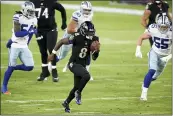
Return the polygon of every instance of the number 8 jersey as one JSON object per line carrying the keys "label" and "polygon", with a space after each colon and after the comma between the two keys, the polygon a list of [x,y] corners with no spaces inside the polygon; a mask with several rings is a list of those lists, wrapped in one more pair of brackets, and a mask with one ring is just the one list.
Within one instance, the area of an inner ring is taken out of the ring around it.
{"label": "number 8 jersey", "polygon": [[152,24],[148,27],[148,31],[152,37],[153,43],[152,48],[157,54],[165,56],[170,54],[172,49],[172,30],[170,29],[165,33],[164,34],[160,33],[160,31],[158,29],[156,24]]}
{"label": "number 8 jersey", "polygon": [[70,36],[69,41],[70,44],[73,44],[72,50],[72,54],[70,58],[69,63],[73,63],[80,64],[85,67],[88,61],[88,58],[90,58],[90,47],[92,42],[97,40],[98,42],[99,38],[97,36],[93,36],[93,38],[88,38],[87,36],[79,35],[81,34],[77,32],[75,33],[74,34]]}

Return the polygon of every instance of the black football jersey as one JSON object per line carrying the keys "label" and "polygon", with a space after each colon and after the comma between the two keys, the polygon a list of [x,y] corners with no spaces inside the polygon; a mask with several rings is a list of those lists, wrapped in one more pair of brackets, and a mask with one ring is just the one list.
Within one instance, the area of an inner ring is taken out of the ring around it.
{"label": "black football jersey", "polygon": [[36,10],[36,16],[38,19],[38,30],[51,30],[57,28],[57,25],[55,19],[55,10],[58,10],[60,11],[65,8],[59,3],[55,0],[29,0],[34,3]]}
{"label": "black football jersey", "polygon": [[72,50],[72,54],[70,58],[69,63],[73,63],[80,64],[85,67],[88,59],[90,56],[90,47],[92,42],[97,40],[98,42],[99,40],[100,39],[96,36],[92,36],[94,37],[91,39],[86,36],[80,35],[79,33],[75,33],[72,37],[69,38],[70,43],[74,44],[73,45]]}
{"label": "black football jersey", "polygon": [[148,3],[146,6],[146,10],[150,10],[151,11],[151,15],[149,17],[149,21],[147,26],[149,26],[151,24],[155,23],[155,19],[158,14],[161,13],[167,13],[168,12],[169,4],[168,6],[167,2],[163,2],[162,5],[162,7],[160,8],[154,3]]}

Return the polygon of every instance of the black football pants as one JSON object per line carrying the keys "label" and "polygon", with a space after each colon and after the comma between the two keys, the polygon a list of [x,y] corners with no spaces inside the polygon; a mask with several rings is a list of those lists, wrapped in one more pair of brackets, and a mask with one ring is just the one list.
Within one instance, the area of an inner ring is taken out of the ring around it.
{"label": "black football pants", "polygon": [[87,83],[90,79],[90,75],[89,73],[82,65],[78,64],[70,64],[68,65],[70,70],[74,75],[74,86],[70,92],[69,95],[66,100],[68,104],[69,102],[70,104],[71,100],[75,97],[75,91],[78,90],[80,92],[82,92],[83,89]]}
{"label": "black football pants", "polygon": [[[47,64],[47,60],[48,56],[47,49],[49,52],[49,54],[51,54],[54,47],[55,47],[57,40],[58,32],[55,30],[51,31],[42,31],[38,32],[38,33],[37,37],[41,37],[41,36],[44,38],[37,40],[37,41],[41,55],[42,64]],[[55,57],[53,61],[52,60],[52,65],[55,66],[56,66],[56,54]]]}

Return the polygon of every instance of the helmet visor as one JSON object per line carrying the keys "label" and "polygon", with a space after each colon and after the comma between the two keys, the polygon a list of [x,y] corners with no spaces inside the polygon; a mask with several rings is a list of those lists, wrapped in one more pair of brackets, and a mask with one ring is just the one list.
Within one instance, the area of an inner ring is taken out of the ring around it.
{"label": "helmet visor", "polygon": [[35,15],[35,10],[31,9],[28,9],[27,12],[29,17],[34,17]]}
{"label": "helmet visor", "polygon": [[86,15],[90,15],[91,13],[91,9],[83,9],[83,14]]}

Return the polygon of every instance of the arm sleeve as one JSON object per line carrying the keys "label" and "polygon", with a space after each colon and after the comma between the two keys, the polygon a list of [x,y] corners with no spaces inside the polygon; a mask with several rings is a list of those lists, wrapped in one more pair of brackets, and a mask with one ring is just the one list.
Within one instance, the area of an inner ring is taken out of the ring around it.
{"label": "arm sleeve", "polygon": [[[28,31],[24,30],[23,31],[19,31],[15,32],[14,33],[16,37],[23,37],[29,34]],[[13,22],[19,23],[20,25],[20,14],[15,14],[13,17]]]}
{"label": "arm sleeve", "polygon": [[66,14],[66,10],[65,9],[60,3],[56,2],[54,4],[54,8],[59,11],[61,12],[61,14],[62,22],[65,23],[67,19]]}

